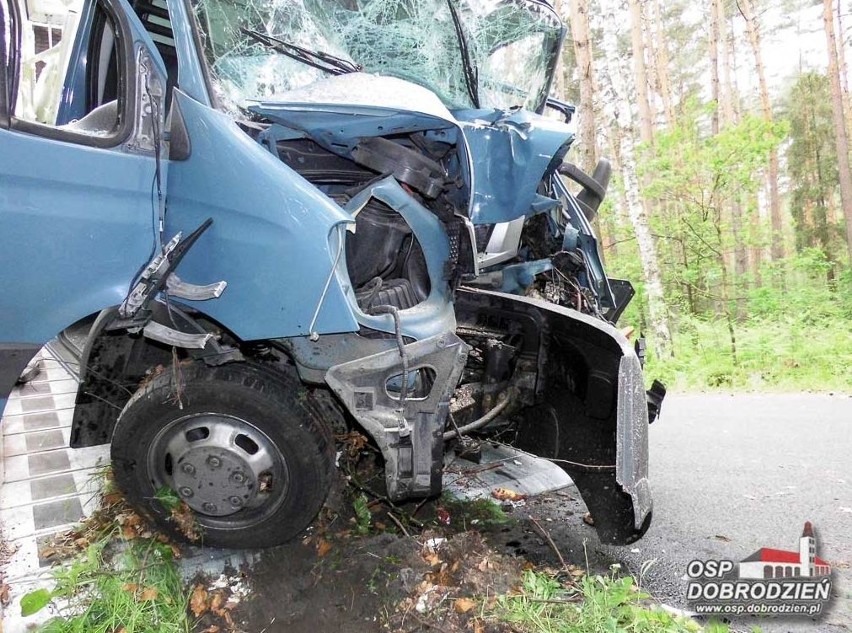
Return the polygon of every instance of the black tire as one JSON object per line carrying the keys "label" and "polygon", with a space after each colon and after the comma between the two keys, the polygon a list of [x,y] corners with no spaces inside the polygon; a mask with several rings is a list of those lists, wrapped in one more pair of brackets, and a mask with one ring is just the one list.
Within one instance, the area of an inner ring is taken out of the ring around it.
{"label": "black tire", "polygon": [[255,363],[233,363],[214,368],[198,363],[180,367],[180,391],[176,387],[171,367],[138,391],[125,406],[115,427],[111,449],[113,470],[116,482],[131,505],[168,535],[187,540],[157,496],[164,487],[178,492],[195,513],[203,544],[217,547],[238,548],[266,547],[283,543],[300,533],[315,518],[329,491],[333,466],[333,437],[312,406],[310,396],[293,372]]}

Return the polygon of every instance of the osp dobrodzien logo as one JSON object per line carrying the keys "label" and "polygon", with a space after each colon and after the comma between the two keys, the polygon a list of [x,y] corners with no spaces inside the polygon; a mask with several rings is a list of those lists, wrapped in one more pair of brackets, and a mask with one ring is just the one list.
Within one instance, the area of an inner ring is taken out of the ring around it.
{"label": "osp dobrodzien logo", "polygon": [[831,597],[831,566],[817,555],[816,539],[811,522],[806,522],[796,551],[762,548],[738,563],[728,560],[693,560],[688,566],[687,600],[697,614],[742,615],[751,614],[774,615],[797,615],[816,617],[822,614]]}

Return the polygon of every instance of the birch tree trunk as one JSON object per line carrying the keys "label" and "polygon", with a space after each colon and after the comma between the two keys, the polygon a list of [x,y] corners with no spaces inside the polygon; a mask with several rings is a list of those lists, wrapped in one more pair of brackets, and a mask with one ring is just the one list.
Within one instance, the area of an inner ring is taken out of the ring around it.
{"label": "birch tree trunk", "polygon": [[578,153],[580,157],[578,164],[582,170],[591,174],[597,162],[596,139],[596,126],[594,106],[594,74],[588,11],[589,0],[570,0],[569,7],[574,50],[579,81],[580,102],[578,115],[579,119],[579,142]]}
{"label": "birch tree trunk", "polygon": [[634,119],[631,107],[631,101],[622,61],[619,55],[616,30],[618,22],[616,16],[619,11],[618,0],[601,0],[599,6],[604,18],[603,52],[606,63],[606,74],[608,78],[608,108],[620,138],[619,147],[627,210],[635,233],[645,280],[649,311],[649,320],[658,354],[662,357],[672,357],[670,318],[665,301],[657,251],[641,199],[636,166],[634,134]]}
{"label": "birch tree trunk", "polygon": [[828,72],[831,88],[835,137],[839,174],[841,201],[846,228],[846,240],[850,259],[852,263],[852,172],[850,172],[849,149],[838,64],[838,60],[832,7],[833,0],[824,0],[823,6],[824,10],[823,14],[829,61]]}
{"label": "birch tree trunk", "polygon": [[[746,29],[750,45],[753,53],[758,80],[762,111],[764,119],[770,123],[774,120],[762,56],[762,48],[760,28],[755,15],[752,0],[738,0],[737,5],[746,24]],[[774,147],[769,156],[769,168],[767,176],[769,192],[769,212],[772,231],[771,240],[771,257],[774,262],[784,258],[783,231],[779,193],[778,189],[779,167],[778,151]]]}

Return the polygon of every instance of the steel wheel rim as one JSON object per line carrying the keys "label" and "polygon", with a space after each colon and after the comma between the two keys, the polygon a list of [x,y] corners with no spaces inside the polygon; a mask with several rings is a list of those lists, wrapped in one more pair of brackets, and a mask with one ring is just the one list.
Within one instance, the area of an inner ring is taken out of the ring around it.
{"label": "steel wheel rim", "polygon": [[156,493],[165,488],[173,490],[193,510],[201,526],[223,529],[241,529],[260,522],[275,513],[286,498],[290,483],[290,473],[284,456],[272,440],[256,426],[239,417],[215,413],[200,413],[185,416],[171,422],[158,432],[147,451],[147,466],[150,479]]}

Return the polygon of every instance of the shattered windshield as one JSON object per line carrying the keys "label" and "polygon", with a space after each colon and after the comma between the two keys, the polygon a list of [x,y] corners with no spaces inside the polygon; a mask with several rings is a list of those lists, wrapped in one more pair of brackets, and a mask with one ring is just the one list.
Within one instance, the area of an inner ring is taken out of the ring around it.
{"label": "shattered windshield", "polygon": [[[268,99],[327,77],[331,71],[307,60],[332,59],[338,68],[362,68],[365,72],[402,78],[432,90],[450,108],[538,109],[544,100],[559,50],[562,26],[553,9],[539,0],[196,0],[195,11],[202,33],[214,88],[225,109],[243,109],[250,101]],[[299,49],[310,52],[313,57],[300,54]]]}

